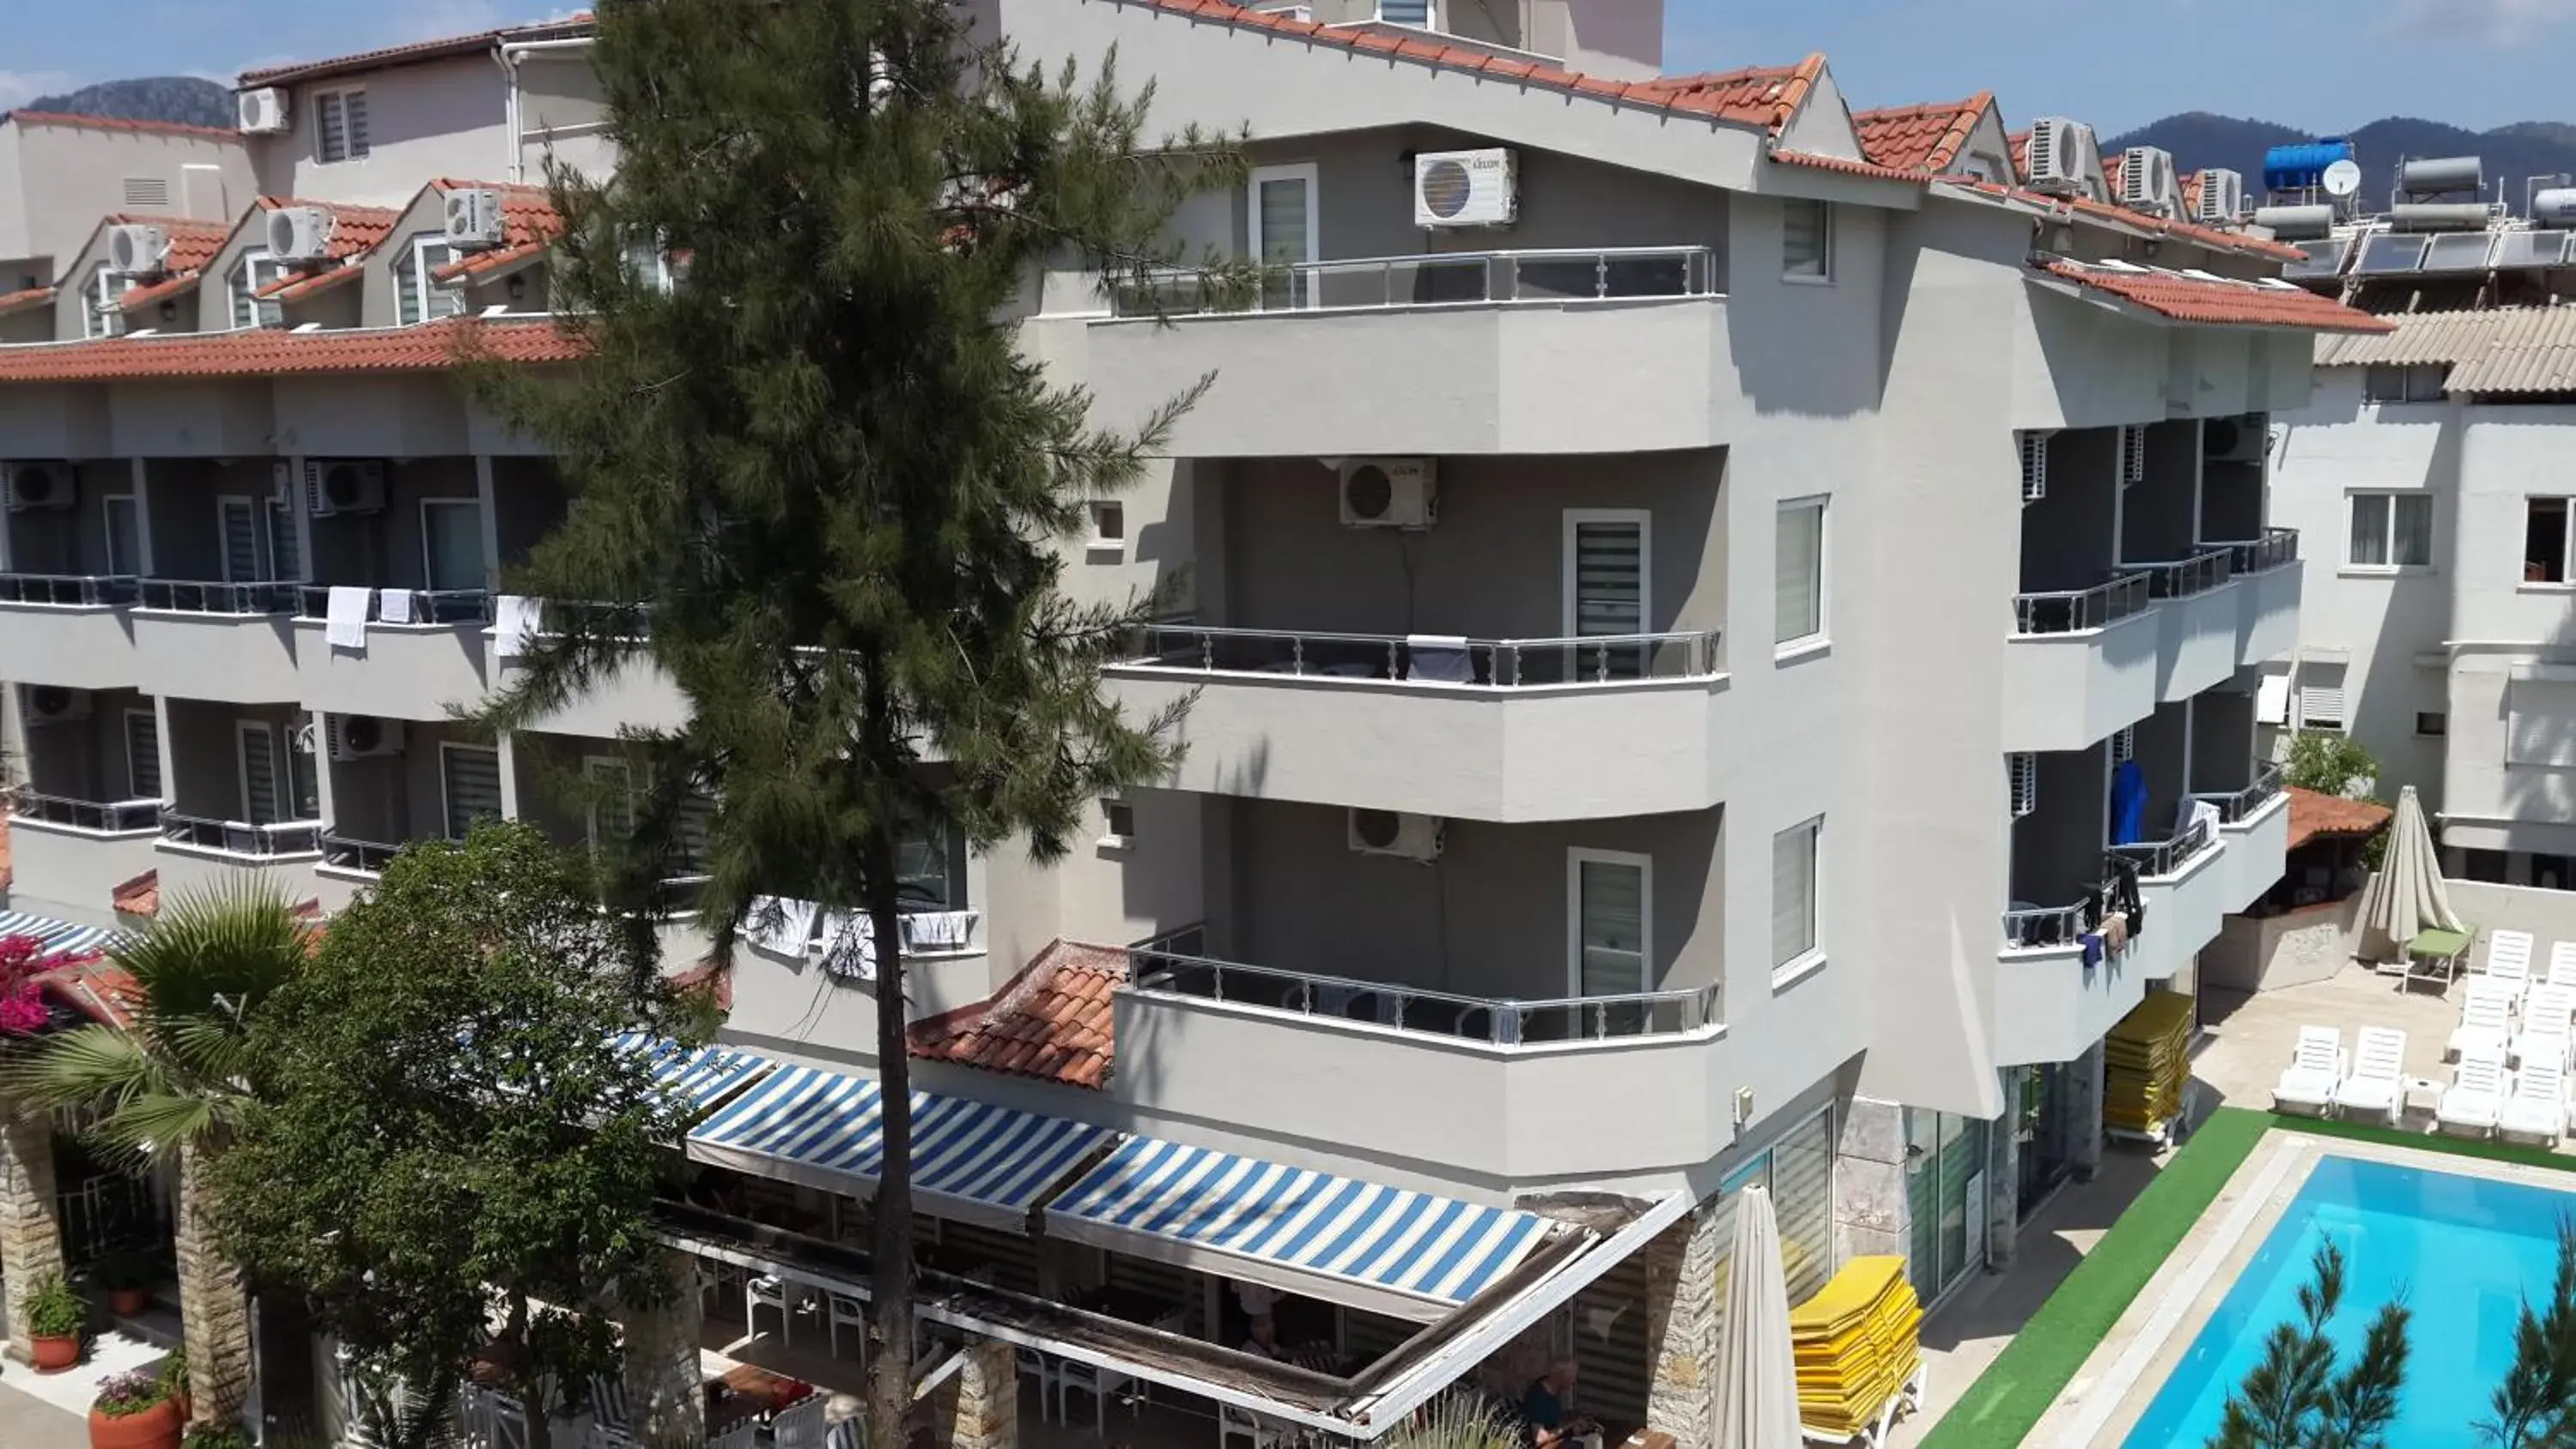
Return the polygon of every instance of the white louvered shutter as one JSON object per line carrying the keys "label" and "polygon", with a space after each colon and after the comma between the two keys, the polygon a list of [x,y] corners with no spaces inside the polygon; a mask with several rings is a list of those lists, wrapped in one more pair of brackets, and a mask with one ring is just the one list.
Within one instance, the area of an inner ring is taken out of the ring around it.
{"label": "white louvered shutter", "polygon": [[2046,497],[2050,433],[2040,430],[2025,430],[2020,435],[2021,496],[2024,503],[2040,501]]}
{"label": "white louvered shutter", "polygon": [[1778,967],[1798,959],[1814,948],[1816,941],[1816,869],[1821,822],[1811,821],[1778,833],[1774,839],[1773,890],[1773,967]]}
{"label": "white louvered shutter", "polygon": [[2121,435],[2122,461],[2122,481],[2132,485],[2143,480],[2146,468],[2147,430],[2144,425],[2124,425]]}
{"label": "white louvered shutter", "polygon": [[2037,756],[2031,752],[2017,752],[2007,755],[2007,764],[2011,813],[2014,818],[2026,817],[2035,811],[2037,783]]}
{"label": "white louvered shutter", "polygon": [[499,818],[503,814],[497,751],[483,747],[449,746],[442,755],[445,826],[450,839],[462,840],[476,821]]}
{"label": "white louvered shutter", "polygon": [[2299,681],[2300,724],[2302,728],[2343,729],[2347,717],[2345,691],[2346,666],[2340,663],[2312,663],[2301,666]]}

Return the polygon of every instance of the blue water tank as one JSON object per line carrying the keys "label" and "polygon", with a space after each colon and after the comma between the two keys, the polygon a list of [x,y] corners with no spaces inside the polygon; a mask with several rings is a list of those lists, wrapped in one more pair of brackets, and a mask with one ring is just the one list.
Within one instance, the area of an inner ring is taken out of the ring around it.
{"label": "blue water tank", "polygon": [[2355,150],[2349,138],[2329,137],[2312,142],[2288,144],[2272,147],[2266,153],[2263,171],[2264,184],[2269,191],[2285,191],[2319,185],[2325,168],[2338,161],[2355,159]]}

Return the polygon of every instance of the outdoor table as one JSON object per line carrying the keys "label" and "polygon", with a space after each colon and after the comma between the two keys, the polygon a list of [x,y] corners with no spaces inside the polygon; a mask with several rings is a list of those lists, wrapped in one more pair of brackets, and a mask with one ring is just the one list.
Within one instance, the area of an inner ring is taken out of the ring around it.
{"label": "outdoor table", "polygon": [[2405,950],[2414,973],[2429,977],[2438,974],[2446,986],[2455,980],[2460,965],[2469,952],[2473,939],[2469,931],[2432,928],[2421,932],[2406,943]]}

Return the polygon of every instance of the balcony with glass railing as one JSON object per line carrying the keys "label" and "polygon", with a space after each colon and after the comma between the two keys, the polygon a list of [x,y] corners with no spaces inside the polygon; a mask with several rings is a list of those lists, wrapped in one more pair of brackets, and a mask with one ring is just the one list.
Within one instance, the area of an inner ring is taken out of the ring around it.
{"label": "balcony with glass railing", "polygon": [[[1307,1141],[1327,1137],[1356,1151],[1439,1161],[1505,1178],[1612,1169],[1616,1163],[1683,1162],[1723,1146],[1734,1067],[1718,986],[1588,998],[1517,999],[1278,969],[1205,956],[1195,927],[1136,946],[1114,1004],[1120,1064],[1110,1090],[1139,1108],[1225,1121],[1235,1130]],[[1657,1103],[1641,1117],[1620,1104]],[[1277,1092],[1276,1083],[1294,1080],[1299,1092]],[[1407,1103],[1404,1113],[1383,1110],[1389,1100]]]}
{"label": "balcony with glass railing", "polygon": [[[1191,696],[1181,733],[1191,743],[1176,785],[1199,791],[1497,821],[1582,818],[1703,808],[1722,799],[1726,676],[1718,631],[1522,639],[1295,631],[1171,624],[1143,629],[1128,657],[1104,671],[1132,718],[1146,718]],[[1623,741],[1617,752],[1594,748],[1605,737]]]}
{"label": "balcony with glass railing", "polygon": [[162,803],[158,798],[100,799],[21,788],[8,798],[12,874],[11,889],[23,899],[102,910],[117,886],[151,869]]}
{"label": "balcony with glass railing", "polygon": [[2226,549],[2230,555],[2230,572],[2239,583],[2236,655],[2239,665],[2253,665],[2285,654],[2296,644],[2303,583],[2298,530],[2266,527],[2256,539],[2233,541],[2206,541],[2205,547]]}
{"label": "balcony with glass railing", "polygon": [[2152,579],[2145,571],[2127,570],[2082,587],[2024,592],[2013,597],[2005,663],[2006,747],[2013,750],[2042,751],[2080,749],[2153,712],[2162,638]]}
{"label": "balcony with glass railing", "polygon": [[2218,813],[2217,835],[2226,848],[2226,878],[2221,905],[2228,912],[2242,912],[2268,892],[2283,874],[2288,840],[2288,802],[2277,763],[2263,762],[2248,785],[2238,790],[2194,793],[2191,799],[2211,805]]}
{"label": "balcony with glass railing", "polygon": [[94,575],[15,572],[0,574],[0,679],[21,683],[92,689],[126,686],[137,682],[128,610],[136,598],[141,580],[126,574]]}
{"label": "balcony with glass railing", "polygon": [[446,718],[451,706],[474,707],[488,690],[492,595],[484,589],[338,588],[308,584],[298,588],[291,634],[305,701],[328,713],[429,720]]}

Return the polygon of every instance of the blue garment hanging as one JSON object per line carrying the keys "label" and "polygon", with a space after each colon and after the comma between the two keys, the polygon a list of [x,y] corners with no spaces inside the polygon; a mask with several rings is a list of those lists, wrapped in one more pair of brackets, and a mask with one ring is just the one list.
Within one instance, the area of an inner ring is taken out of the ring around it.
{"label": "blue garment hanging", "polygon": [[2141,766],[2133,759],[2121,763],[2114,772],[2110,793],[2111,815],[2111,840],[2113,844],[2135,844],[2145,839],[2144,818],[2147,801],[2147,788]]}

